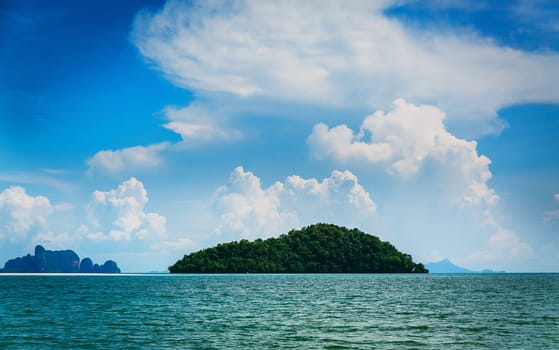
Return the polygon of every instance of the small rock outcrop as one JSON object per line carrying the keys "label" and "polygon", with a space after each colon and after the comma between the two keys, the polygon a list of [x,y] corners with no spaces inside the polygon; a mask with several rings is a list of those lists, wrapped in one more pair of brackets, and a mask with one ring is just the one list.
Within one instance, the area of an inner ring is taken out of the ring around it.
{"label": "small rock outcrop", "polygon": [[85,258],[81,260],[79,272],[82,273],[92,273],[94,272],[93,267],[94,266],[92,260],[89,258]]}
{"label": "small rock outcrop", "polygon": [[103,265],[94,264],[90,258],[84,258],[81,262],[79,257],[73,250],[65,250],[55,251],[47,250],[39,244],[35,248],[35,255],[29,255],[8,260],[5,264],[3,269],[0,269],[0,273],[121,273],[115,261],[110,260],[106,261]]}
{"label": "small rock outcrop", "polygon": [[120,270],[115,262],[111,260],[109,260],[104,263],[104,264],[100,266],[100,273],[120,273]]}

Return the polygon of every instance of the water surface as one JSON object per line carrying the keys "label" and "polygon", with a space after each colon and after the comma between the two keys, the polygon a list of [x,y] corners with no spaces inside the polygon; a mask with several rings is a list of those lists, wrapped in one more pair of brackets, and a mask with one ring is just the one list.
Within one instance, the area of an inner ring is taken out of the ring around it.
{"label": "water surface", "polygon": [[77,348],[97,349],[144,348],[171,349],[181,348],[202,349],[466,349],[559,349],[559,274],[487,274],[483,275],[151,275],[129,276],[0,276],[0,348],[52,349]]}

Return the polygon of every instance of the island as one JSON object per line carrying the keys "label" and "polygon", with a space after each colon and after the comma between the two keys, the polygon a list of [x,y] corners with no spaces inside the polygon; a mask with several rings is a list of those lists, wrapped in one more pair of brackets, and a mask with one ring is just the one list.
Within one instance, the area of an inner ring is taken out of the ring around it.
{"label": "island", "polygon": [[0,269],[0,273],[101,273],[114,274],[122,272],[118,267],[116,262],[109,260],[102,265],[94,264],[90,258],[84,258],[81,262],[79,257],[73,250],[63,250],[57,251],[47,250],[39,244],[35,248],[35,255],[28,255],[9,260],[5,264],[3,269]]}
{"label": "island", "polygon": [[292,230],[278,238],[260,239],[250,242],[246,239],[222,244],[186,255],[168,268],[171,273],[426,273],[430,272],[420,263],[415,263],[410,255],[402,253],[388,242],[382,241],[377,237],[363,232],[356,228],[352,229],[331,224],[320,223],[297,230]]}
{"label": "island", "polygon": [[469,274],[480,273],[484,274],[499,273],[505,273],[505,271],[495,271],[490,269],[486,269],[479,271],[475,271],[471,270],[458,266],[454,264],[448,259],[444,259],[437,262],[428,263],[424,265],[428,268],[431,273],[452,274]]}

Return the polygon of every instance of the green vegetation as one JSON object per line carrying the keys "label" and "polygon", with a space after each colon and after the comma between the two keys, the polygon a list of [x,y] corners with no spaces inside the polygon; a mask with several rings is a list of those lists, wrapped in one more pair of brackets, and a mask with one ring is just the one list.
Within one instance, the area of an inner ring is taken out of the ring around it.
{"label": "green vegetation", "polygon": [[390,243],[381,241],[378,237],[367,234],[357,229],[349,229],[330,224],[315,224],[298,230],[294,230],[277,238],[261,239],[251,242],[244,240],[227,243],[186,255],[169,268],[170,273],[412,273],[425,273],[429,271],[422,265],[414,263],[410,255],[401,253]]}

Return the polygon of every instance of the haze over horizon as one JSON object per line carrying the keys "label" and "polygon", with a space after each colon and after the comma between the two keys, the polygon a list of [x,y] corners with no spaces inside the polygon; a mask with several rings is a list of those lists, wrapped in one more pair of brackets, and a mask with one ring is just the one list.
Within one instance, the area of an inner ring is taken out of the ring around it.
{"label": "haze over horizon", "polygon": [[443,1],[213,1],[22,1],[0,2],[0,262],[29,253],[37,243],[50,250],[71,249],[96,261],[115,260],[124,272],[164,270],[186,253],[232,240],[266,238],[318,222],[355,227],[389,241],[420,263],[449,260],[471,270],[491,269],[512,272],[559,272],[559,3],[549,0],[537,1],[515,0],[496,6],[494,1],[447,0]]}

